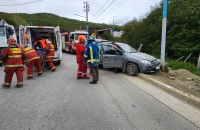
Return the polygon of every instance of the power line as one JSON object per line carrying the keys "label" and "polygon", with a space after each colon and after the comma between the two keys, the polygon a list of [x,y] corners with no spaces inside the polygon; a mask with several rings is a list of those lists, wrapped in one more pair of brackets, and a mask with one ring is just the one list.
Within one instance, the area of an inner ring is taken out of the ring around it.
{"label": "power line", "polygon": [[[111,9],[111,11],[108,15],[108,12],[106,16],[105,14],[104,17],[102,19],[109,15],[118,8],[128,0],[123,0],[120,2],[113,8],[114,10]],[[122,4],[122,2],[123,2],[123,3]]]}
{"label": "power line", "polygon": [[108,6],[97,18],[92,21],[92,22],[96,20],[103,12],[105,12],[106,9],[110,7],[110,5],[116,0],[113,0]]}
{"label": "power line", "polygon": [[100,13],[99,12],[103,7],[109,0],[107,0],[100,8],[91,20],[96,16],[96,14]]}
{"label": "power line", "polygon": [[6,5],[0,5],[1,6],[12,6],[21,5],[33,3],[38,2],[43,0],[36,0],[38,1],[33,1],[31,2],[18,4]]}

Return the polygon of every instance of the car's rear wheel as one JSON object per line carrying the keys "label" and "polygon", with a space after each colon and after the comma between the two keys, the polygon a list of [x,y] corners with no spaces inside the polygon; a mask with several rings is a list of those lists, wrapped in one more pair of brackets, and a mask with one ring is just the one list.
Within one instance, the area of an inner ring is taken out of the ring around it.
{"label": "car's rear wheel", "polygon": [[138,66],[136,64],[132,63],[128,63],[126,66],[126,73],[129,75],[134,76],[138,75]]}

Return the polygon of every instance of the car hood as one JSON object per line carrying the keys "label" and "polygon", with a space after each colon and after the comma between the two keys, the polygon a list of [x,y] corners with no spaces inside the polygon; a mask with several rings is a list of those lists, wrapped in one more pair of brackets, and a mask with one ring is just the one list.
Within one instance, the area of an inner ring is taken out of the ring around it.
{"label": "car hood", "polygon": [[140,52],[135,52],[137,53],[127,53],[128,55],[140,58],[146,60],[151,60],[149,61],[156,60],[156,58],[148,54]]}

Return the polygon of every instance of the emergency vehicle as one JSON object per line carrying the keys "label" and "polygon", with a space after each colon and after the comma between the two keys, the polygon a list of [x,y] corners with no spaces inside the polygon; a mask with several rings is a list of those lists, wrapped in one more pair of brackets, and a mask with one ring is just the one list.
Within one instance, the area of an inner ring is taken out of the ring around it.
{"label": "emergency vehicle", "polygon": [[12,37],[17,41],[15,30],[13,25],[9,25],[7,22],[2,19],[0,19],[0,51],[1,53],[1,49],[2,49],[8,46],[7,43],[7,39],[10,37]]}
{"label": "emergency vehicle", "polygon": [[[34,43],[39,40],[46,39],[48,39],[54,44],[55,48],[55,54],[53,60],[53,62],[59,65],[62,59],[62,46],[61,39],[60,30],[59,26],[55,27],[47,26],[27,26],[19,25],[19,43],[24,45],[25,44],[26,44],[31,47],[34,47]],[[24,34],[28,35],[29,36],[28,43],[24,43]]]}
{"label": "emergency vehicle", "polygon": [[64,32],[61,34],[62,44],[62,50],[67,52],[74,53],[76,52],[76,46],[79,34],[80,35],[84,35],[87,39],[89,35],[90,34],[86,31],[88,30],[76,30],[72,32]]}

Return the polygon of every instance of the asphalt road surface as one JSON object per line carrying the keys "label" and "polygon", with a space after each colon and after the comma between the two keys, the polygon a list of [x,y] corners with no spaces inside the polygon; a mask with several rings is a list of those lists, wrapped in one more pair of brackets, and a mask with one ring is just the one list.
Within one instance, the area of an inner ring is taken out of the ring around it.
{"label": "asphalt road surface", "polygon": [[[63,53],[63,60],[59,66],[57,66],[56,72],[51,72],[47,69],[42,76],[38,77],[36,73],[33,80],[26,80],[26,72],[24,72],[24,88],[13,88],[16,84],[16,76],[14,75],[11,89],[6,89],[0,88],[0,130],[77,130],[198,130],[200,129],[197,125],[175,111],[170,107],[165,104],[139,87],[138,86],[148,86],[148,84],[143,85],[142,81],[137,79],[137,77],[129,77],[129,79],[125,78],[127,76],[121,76],[124,74],[116,74],[111,70],[100,69],[100,79],[97,85],[88,84],[91,79],[82,79],[78,80],[76,79],[77,65],[74,55]],[[4,67],[0,67],[0,79],[3,84],[4,78],[4,73],[3,71]]]}

